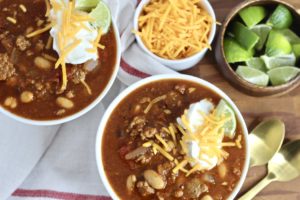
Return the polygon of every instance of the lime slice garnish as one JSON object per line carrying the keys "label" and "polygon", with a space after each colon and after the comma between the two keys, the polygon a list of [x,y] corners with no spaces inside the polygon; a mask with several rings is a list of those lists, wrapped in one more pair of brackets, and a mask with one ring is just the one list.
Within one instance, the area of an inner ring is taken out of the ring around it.
{"label": "lime slice garnish", "polygon": [[263,60],[264,59],[262,59],[258,57],[254,57],[250,59],[251,60],[246,61],[247,66],[253,68],[257,69],[263,72],[267,72],[267,69]]}
{"label": "lime slice garnish", "polygon": [[267,69],[271,69],[284,66],[294,66],[296,62],[296,58],[294,54],[292,52],[292,54],[280,56],[271,57],[265,56],[267,55],[261,56],[261,58],[264,62]]}
{"label": "lime slice garnish", "polygon": [[266,16],[266,11],[264,7],[260,6],[251,6],[246,8],[245,8],[240,11],[239,14],[242,19],[247,26],[248,27],[250,28],[262,21]]}
{"label": "lime slice garnish", "polygon": [[225,56],[227,60],[228,63],[243,62],[248,60],[252,58],[254,53],[254,51],[252,50],[247,51],[237,43],[234,39],[230,38],[225,38],[224,41],[224,48]]}
{"label": "lime slice garnish", "polygon": [[254,68],[249,67],[245,66],[238,66],[236,72],[240,77],[249,82],[256,85],[263,86],[267,86],[269,81],[269,76],[263,72]]}
{"label": "lime slice garnish", "polygon": [[96,19],[96,22],[93,24],[97,27],[102,28],[102,33],[104,34],[108,32],[111,24],[111,15],[110,11],[108,7],[104,2],[100,1],[97,6],[96,8],[91,11],[90,16]]}
{"label": "lime slice garnish", "polygon": [[258,42],[259,41],[259,37],[253,32],[250,30],[245,26],[239,22],[235,22],[233,25],[232,30],[233,35],[235,40],[244,48],[247,50],[249,50],[253,48]]}
{"label": "lime slice garnish", "polygon": [[284,30],[279,30],[279,32],[283,34],[291,44],[293,44],[300,43],[300,37],[291,30],[289,29],[282,29]]}
{"label": "lime slice garnish", "polygon": [[76,0],[75,3],[75,7],[79,9],[79,10],[88,11],[89,11],[97,6],[100,0]]}
{"label": "lime slice garnish", "polygon": [[296,67],[286,66],[285,67],[281,67],[270,70],[268,73],[269,74],[272,85],[275,85],[273,86],[284,84],[290,81],[296,77],[300,73],[300,69]]}
{"label": "lime slice garnish", "polygon": [[235,114],[232,108],[227,104],[225,100],[221,100],[217,106],[216,111],[216,115],[219,117],[224,117],[229,119],[224,125],[223,127],[225,132],[225,135],[230,138],[234,138],[236,129],[236,119]]}
{"label": "lime slice garnish", "polygon": [[257,50],[262,50],[264,46],[270,31],[271,31],[272,27],[268,25],[262,24],[258,24],[260,25],[257,25],[251,28],[251,32],[252,30],[258,37],[259,35],[259,40],[255,47],[256,47]]}
{"label": "lime slice garnish", "polygon": [[266,54],[269,56],[274,56],[290,54],[292,51],[292,47],[290,43],[286,37],[281,33],[277,31],[273,30],[272,30],[269,35],[266,46]]}
{"label": "lime slice garnish", "polygon": [[291,13],[288,8],[287,8],[283,5],[278,5],[277,7],[268,20],[267,23],[268,24],[272,26],[277,29],[281,29],[288,28],[290,27],[293,21],[293,17]]}
{"label": "lime slice garnish", "polygon": [[300,43],[298,44],[294,44],[293,47],[293,51],[297,59],[300,58]]}

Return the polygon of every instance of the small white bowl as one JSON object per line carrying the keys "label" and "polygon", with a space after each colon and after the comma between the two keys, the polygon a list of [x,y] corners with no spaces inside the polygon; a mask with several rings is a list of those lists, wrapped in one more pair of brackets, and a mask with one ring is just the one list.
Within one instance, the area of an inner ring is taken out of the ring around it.
{"label": "small white bowl", "polygon": [[248,130],[246,124],[242,115],[237,107],[231,99],[221,90],[212,84],[206,81],[199,78],[187,75],[179,74],[165,74],[163,75],[158,75],[147,78],[133,84],[126,89],[118,96],[115,99],[110,105],[106,111],[100,123],[97,134],[96,141],[95,149],[96,153],[96,160],[99,173],[102,181],[106,189],[110,195],[114,200],[118,200],[120,199],[111,186],[104,170],[102,158],[102,141],[106,125],[112,113],[122,100],[126,98],[130,94],[134,91],[141,87],[150,83],[163,80],[174,79],[190,81],[205,87],[211,90],[217,94],[222,98],[227,101],[234,111],[236,115],[237,119],[240,123],[245,141],[245,160],[244,167],[242,172],[241,177],[238,183],[227,200],[233,200],[236,196],[240,190],[245,180],[249,167],[250,154],[249,149],[248,134]]}
{"label": "small white bowl", "polygon": [[116,41],[116,47],[117,51],[116,56],[116,62],[114,68],[114,70],[109,81],[106,86],[102,92],[93,102],[83,109],[78,112],[66,117],[60,119],[48,120],[34,120],[23,117],[10,112],[1,106],[0,107],[0,112],[4,114],[13,119],[26,124],[40,126],[46,126],[62,124],[78,118],[85,114],[96,106],[102,100],[109,90],[113,84],[117,76],[118,70],[119,70],[121,55],[121,46],[119,33],[115,22],[113,21],[112,20],[112,25],[114,30]]}
{"label": "small white bowl", "polygon": [[[135,33],[135,37],[140,48],[144,50],[150,56],[155,59],[162,64],[174,70],[179,71],[185,70],[194,66],[198,63],[199,63],[206,53],[208,49],[209,48],[205,48],[199,52],[192,56],[183,59],[173,60],[162,58],[156,55],[149,50],[144,44],[141,38],[141,37],[136,34]],[[142,0],[139,4],[135,12],[134,19],[134,30],[138,30],[139,29],[138,24],[138,19],[145,5],[146,5],[152,0]],[[207,11],[214,21],[216,21],[216,17],[213,9],[211,5],[208,0],[199,0],[199,5],[200,3],[201,7]],[[213,23],[211,29],[209,36],[209,44],[211,45],[216,33],[216,23]]]}

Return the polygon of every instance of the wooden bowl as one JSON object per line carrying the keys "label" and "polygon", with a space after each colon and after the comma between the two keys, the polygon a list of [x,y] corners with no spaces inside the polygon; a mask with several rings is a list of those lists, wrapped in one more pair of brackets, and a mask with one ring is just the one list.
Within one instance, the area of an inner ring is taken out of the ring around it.
{"label": "wooden bowl", "polygon": [[253,96],[277,96],[285,94],[289,92],[294,89],[300,85],[300,74],[295,78],[289,82],[285,84],[277,86],[258,86],[247,81],[238,76],[234,70],[231,66],[226,60],[224,50],[224,37],[227,29],[231,21],[237,16],[239,11],[244,8],[250,6],[257,5],[261,5],[268,6],[274,8],[279,4],[283,4],[292,12],[294,19],[291,29],[300,35],[299,26],[300,28],[300,14],[298,13],[296,8],[282,0],[249,0],[251,1],[246,1],[236,6],[229,14],[223,23],[219,33],[215,49],[215,53],[216,61],[218,62],[218,66],[220,70],[227,80],[234,86],[243,92]]}

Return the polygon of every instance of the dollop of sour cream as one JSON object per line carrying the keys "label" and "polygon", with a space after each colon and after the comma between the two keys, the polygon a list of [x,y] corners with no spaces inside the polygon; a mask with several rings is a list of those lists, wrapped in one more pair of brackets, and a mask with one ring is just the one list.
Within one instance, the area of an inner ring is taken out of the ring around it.
{"label": "dollop of sour cream", "polygon": [[[67,55],[65,59],[66,64],[67,63],[74,64],[81,64],[86,62],[90,60],[97,60],[98,58],[98,52],[89,52],[85,50],[93,48],[93,45],[91,41],[95,41],[97,37],[98,33],[98,29],[94,27],[87,21],[84,22],[82,22],[86,28],[82,27],[79,31],[80,32],[76,33],[74,38],[69,38],[68,42],[66,44],[63,48],[66,48],[76,40],[80,39],[81,40],[80,44],[69,53]],[[58,34],[62,31],[63,23],[63,16],[62,18],[63,12],[63,8],[59,10],[56,10],[52,8],[50,11],[50,18],[54,26],[51,28],[50,33],[53,39],[53,49],[60,55],[61,55],[61,51],[59,47]],[[53,0],[59,4],[61,4],[61,0]],[[68,4],[69,0],[64,1],[66,5]],[[75,24],[79,25],[80,24],[75,22]]]}
{"label": "dollop of sour cream", "polygon": [[[213,103],[207,99],[204,99],[196,103],[191,104],[188,110],[187,111],[187,116],[186,120],[187,120],[189,124],[189,128],[185,127],[184,123],[182,122],[181,118],[177,118],[177,120],[178,124],[184,128],[187,132],[187,134],[195,134],[196,130],[203,125],[204,121],[204,119],[203,115],[208,115],[213,111],[215,107]],[[189,161],[190,166],[194,166],[198,163],[201,167],[200,171],[201,170],[209,170],[213,169],[217,165],[219,161],[217,156],[211,156],[207,154],[204,152],[205,148],[209,148],[209,147],[201,144],[201,141],[191,140],[187,141],[184,141],[187,148],[187,156],[191,157],[195,161]],[[218,147],[220,150],[222,147],[222,140],[218,141],[219,145],[220,144]]]}

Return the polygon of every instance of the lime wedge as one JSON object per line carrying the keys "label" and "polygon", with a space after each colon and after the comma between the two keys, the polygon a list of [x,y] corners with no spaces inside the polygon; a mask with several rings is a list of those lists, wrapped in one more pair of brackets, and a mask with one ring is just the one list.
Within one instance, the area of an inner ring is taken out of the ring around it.
{"label": "lime wedge", "polygon": [[296,77],[300,73],[300,69],[296,67],[286,66],[285,67],[281,67],[270,70],[268,73],[269,74],[272,85],[275,85],[273,86],[284,84],[290,81]]}
{"label": "lime wedge", "polygon": [[251,60],[246,61],[247,66],[253,68],[257,69],[263,72],[267,72],[267,69],[263,60],[264,59],[262,59],[258,57],[254,57],[250,59]]}
{"label": "lime wedge", "polygon": [[75,3],[75,7],[79,9],[80,10],[87,11],[91,11],[91,9],[95,8],[98,4],[100,0],[76,0]]}
{"label": "lime wedge", "polygon": [[262,24],[258,24],[260,25],[256,25],[250,29],[252,30],[250,31],[253,31],[260,38],[258,42],[255,47],[256,47],[257,50],[262,50],[264,46],[270,31],[271,31],[272,27],[268,25]]}
{"label": "lime wedge", "polygon": [[236,72],[240,77],[253,84],[261,86],[267,86],[269,81],[269,76],[263,72],[257,69],[245,66],[239,66],[236,71]]}
{"label": "lime wedge", "polygon": [[230,38],[225,38],[224,41],[224,46],[225,56],[227,60],[228,63],[244,62],[252,58],[254,53],[253,49],[248,51],[241,47],[234,39]]}
{"label": "lime wedge", "polygon": [[234,39],[244,48],[247,50],[251,49],[256,45],[259,40],[259,38],[255,33],[250,30],[245,26],[239,22],[235,22],[233,25],[232,30],[233,36],[234,34]]}
{"label": "lime wedge", "polygon": [[269,70],[275,68],[285,66],[294,66],[296,62],[296,58],[294,54],[292,52],[292,54],[280,56],[270,57],[269,57],[265,55],[260,58],[264,61],[265,65]]}
{"label": "lime wedge", "polygon": [[262,21],[266,16],[266,11],[264,7],[260,6],[251,6],[246,8],[245,8],[240,11],[239,14],[242,19],[247,26],[248,27],[250,28]]}
{"label": "lime wedge", "polygon": [[277,31],[273,30],[272,30],[269,35],[266,46],[266,54],[269,56],[274,56],[290,54],[292,51],[292,47],[287,38],[281,33]]}
{"label": "lime wedge", "polygon": [[282,29],[284,30],[279,30],[279,32],[283,34],[288,40],[291,44],[300,43],[300,37],[293,32],[292,30],[288,29]]}
{"label": "lime wedge", "polygon": [[102,28],[103,35],[104,34],[108,32],[111,24],[111,15],[110,11],[108,7],[104,2],[100,1],[97,6],[96,8],[91,11],[90,16],[96,19],[96,21],[94,24],[96,27],[101,28]]}
{"label": "lime wedge", "polygon": [[298,44],[294,44],[293,47],[293,51],[297,59],[300,58],[300,43]]}
{"label": "lime wedge", "polygon": [[293,17],[291,13],[288,8],[287,8],[283,5],[278,5],[277,7],[268,20],[267,23],[268,24],[272,26],[277,29],[281,29],[288,28],[290,27],[293,21]]}
{"label": "lime wedge", "polygon": [[224,117],[229,119],[224,125],[223,127],[225,131],[225,135],[230,138],[234,138],[237,124],[236,123],[236,119],[235,114],[232,108],[227,104],[225,100],[221,100],[217,106],[216,111],[216,115],[219,117]]}

